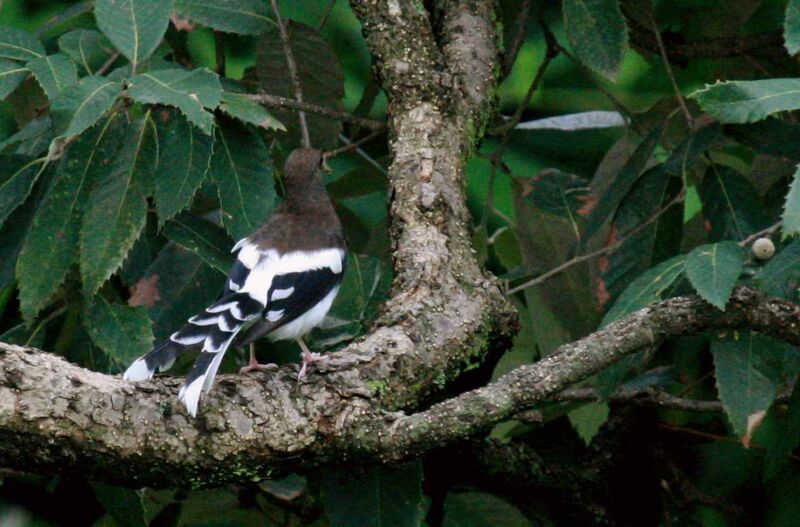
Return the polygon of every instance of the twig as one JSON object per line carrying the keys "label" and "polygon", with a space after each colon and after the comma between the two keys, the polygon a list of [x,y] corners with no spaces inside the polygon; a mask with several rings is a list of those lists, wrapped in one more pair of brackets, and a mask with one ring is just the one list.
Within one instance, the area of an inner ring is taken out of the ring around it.
{"label": "twig", "polygon": [[299,102],[295,100],[279,96],[268,94],[261,93],[257,94],[247,94],[247,98],[271,107],[295,109],[301,111],[298,113],[306,112],[313,113],[343,120],[371,130],[384,130],[387,126],[382,122],[358,117],[343,111],[337,110],[306,102]]}
{"label": "twig", "polygon": [[226,66],[226,61],[224,39],[223,32],[215,30],[214,33],[215,53],[216,63],[216,73],[221,76],[225,76]]}
{"label": "twig", "polygon": [[353,142],[346,142],[345,146],[324,153],[325,159],[331,159],[343,153],[353,150],[357,150],[361,145],[365,144],[374,139],[384,132],[381,130],[376,130]]}
{"label": "twig", "polygon": [[602,397],[596,389],[589,387],[569,388],[553,396],[551,400],[559,402],[588,401],[594,401],[607,400],[615,402],[627,402],[637,404],[649,404],[665,408],[696,412],[723,412],[722,403],[716,400],[699,400],[682,398],[653,387],[647,387],[636,389],[620,388],[617,392],[607,397]]}
{"label": "twig", "polygon": [[587,254],[577,256],[542,274],[524,283],[509,289],[505,295],[510,295],[528,288],[542,283],[552,277],[570,268],[575,265],[602,255],[615,251],[630,238],[635,235],[654,222],[670,208],[675,205],[682,203],[685,197],[685,191],[681,191],[668,203],[662,207],[648,219],[630,231],[623,237],[612,244]]}
{"label": "twig", "polygon": [[[379,163],[360,147],[356,147],[356,153],[357,153],[380,172],[385,175],[387,174],[387,170]],[[353,143],[343,134],[340,132],[339,137],[340,140],[348,145]]]}
{"label": "twig", "polygon": [[116,61],[120,55],[120,51],[115,51],[106,61],[94,74],[98,76],[104,75],[107,71]]}
{"label": "twig", "polygon": [[327,9],[323,15],[317,27],[317,31],[321,31],[327,22],[335,4],[337,0],[330,0]]}
{"label": "twig", "polygon": [[778,222],[769,227],[768,227],[748,236],[739,242],[738,243],[739,247],[744,247],[755,240],[766,235],[771,234],[778,230],[782,225],[782,221],[778,221]]}
{"label": "twig", "polygon": [[[297,68],[291,48],[289,37],[287,33],[285,25],[278,9],[277,0],[271,0],[271,4],[276,18],[285,55],[291,78],[294,94],[295,101],[302,103],[303,99],[302,91]],[[308,149],[311,145],[310,137],[305,112],[301,109],[298,113],[302,139],[302,146]]]}
{"label": "twig", "polygon": [[664,46],[658,26],[654,16],[651,11],[650,18],[653,32],[669,79],[681,109],[686,119],[689,129],[693,128],[693,118],[686,104],[677,82],[669,60],[665,46]]}

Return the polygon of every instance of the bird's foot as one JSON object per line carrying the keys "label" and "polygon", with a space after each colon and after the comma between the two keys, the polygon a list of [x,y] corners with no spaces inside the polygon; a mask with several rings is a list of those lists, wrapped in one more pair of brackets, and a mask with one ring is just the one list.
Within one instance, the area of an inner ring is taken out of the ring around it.
{"label": "bird's foot", "polygon": [[239,371],[240,374],[245,374],[254,371],[258,371],[273,370],[278,369],[278,365],[274,363],[260,364],[256,360],[252,359],[246,366],[242,367]]}
{"label": "bird's foot", "polygon": [[309,364],[320,361],[324,360],[328,357],[322,354],[308,351],[304,350],[301,355],[302,359],[302,365],[300,370],[298,374],[298,382],[304,379],[306,375]]}

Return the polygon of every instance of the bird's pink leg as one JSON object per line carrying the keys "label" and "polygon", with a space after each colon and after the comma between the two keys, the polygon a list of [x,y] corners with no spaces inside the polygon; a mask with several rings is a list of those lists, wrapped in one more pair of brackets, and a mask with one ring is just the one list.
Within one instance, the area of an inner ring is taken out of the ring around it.
{"label": "bird's pink leg", "polygon": [[253,371],[258,371],[276,369],[278,368],[278,365],[273,363],[262,364],[258,363],[255,352],[255,344],[251,342],[250,347],[250,359],[248,365],[241,368],[239,372],[240,374],[244,374]]}
{"label": "bird's pink leg", "polygon": [[302,380],[305,376],[307,371],[308,365],[326,358],[324,355],[310,351],[302,338],[298,338],[296,341],[302,350],[302,365],[298,375],[298,381]]}

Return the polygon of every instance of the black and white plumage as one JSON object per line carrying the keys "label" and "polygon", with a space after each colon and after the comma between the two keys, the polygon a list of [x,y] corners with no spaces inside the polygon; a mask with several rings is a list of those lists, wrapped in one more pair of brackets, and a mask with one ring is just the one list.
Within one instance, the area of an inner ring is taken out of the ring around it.
{"label": "black and white plumage", "polygon": [[232,251],[238,256],[228,275],[222,297],[202,312],[189,319],[187,324],[151,351],[131,364],[123,378],[136,381],[151,378],[155,372],[168,370],[179,355],[191,349],[201,350],[178,396],[192,416],[196,415],[201,394],[209,390],[227,348],[249,344],[265,336],[273,340],[296,339],[304,351],[304,361],[311,360],[301,337],[324,320],[337,293],[345,271],[346,261],[345,245],[341,225],[321,182],[321,152],[313,149],[299,149],[291,152],[284,170],[287,198],[257,231],[236,243]]}

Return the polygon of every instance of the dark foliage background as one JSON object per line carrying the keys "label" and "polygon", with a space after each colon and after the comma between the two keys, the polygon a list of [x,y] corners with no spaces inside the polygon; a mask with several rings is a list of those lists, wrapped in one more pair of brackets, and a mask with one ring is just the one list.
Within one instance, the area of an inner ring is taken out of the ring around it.
{"label": "dark foliage background", "polygon": [[[751,283],[771,295],[797,301],[800,266],[800,194],[797,110],[800,106],[800,0],[595,1],[501,1],[498,20],[505,51],[497,119],[473,153],[465,175],[478,259],[501,279],[521,315],[522,328],[513,347],[453,388],[455,392],[502,375],[658,299],[695,292],[722,310],[735,284]],[[267,217],[282,197],[279,167],[301,138],[299,114],[274,97],[294,98],[290,67],[271,4],[263,0],[4,1],[0,9],[0,340],[46,349],[99,372],[117,373],[218,295],[231,259],[228,248]],[[799,513],[800,474],[793,453],[800,440],[800,396],[793,390],[800,367],[798,349],[758,334],[744,331],[674,339],[624,361],[529,415],[497,425],[480,445],[525,444],[542,457],[475,457],[478,445],[459,445],[402,467],[336,467],[240,487],[209,490],[132,490],[91,481],[41,477],[0,470],[0,525],[259,525],[520,526],[576,523],[656,525],[793,525]],[[351,250],[348,276],[326,325],[311,336],[313,349],[335,350],[365,332],[388,294],[392,276],[386,200],[386,99],[373,75],[358,23],[346,2],[278,2],[305,102],[329,110],[306,112],[312,145],[330,150],[363,139],[360,148],[332,157],[326,183],[346,230]],[[297,360],[295,344],[258,345],[262,358],[284,363]],[[378,131],[330,116],[332,110],[371,120]],[[245,360],[245,349],[227,356],[222,370],[235,373]],[[565,492],[564,473],[597,486]],[[533,482],[524,469],[536,466],[551,472]],[[595,500],[612,515],[592,515]]]}

